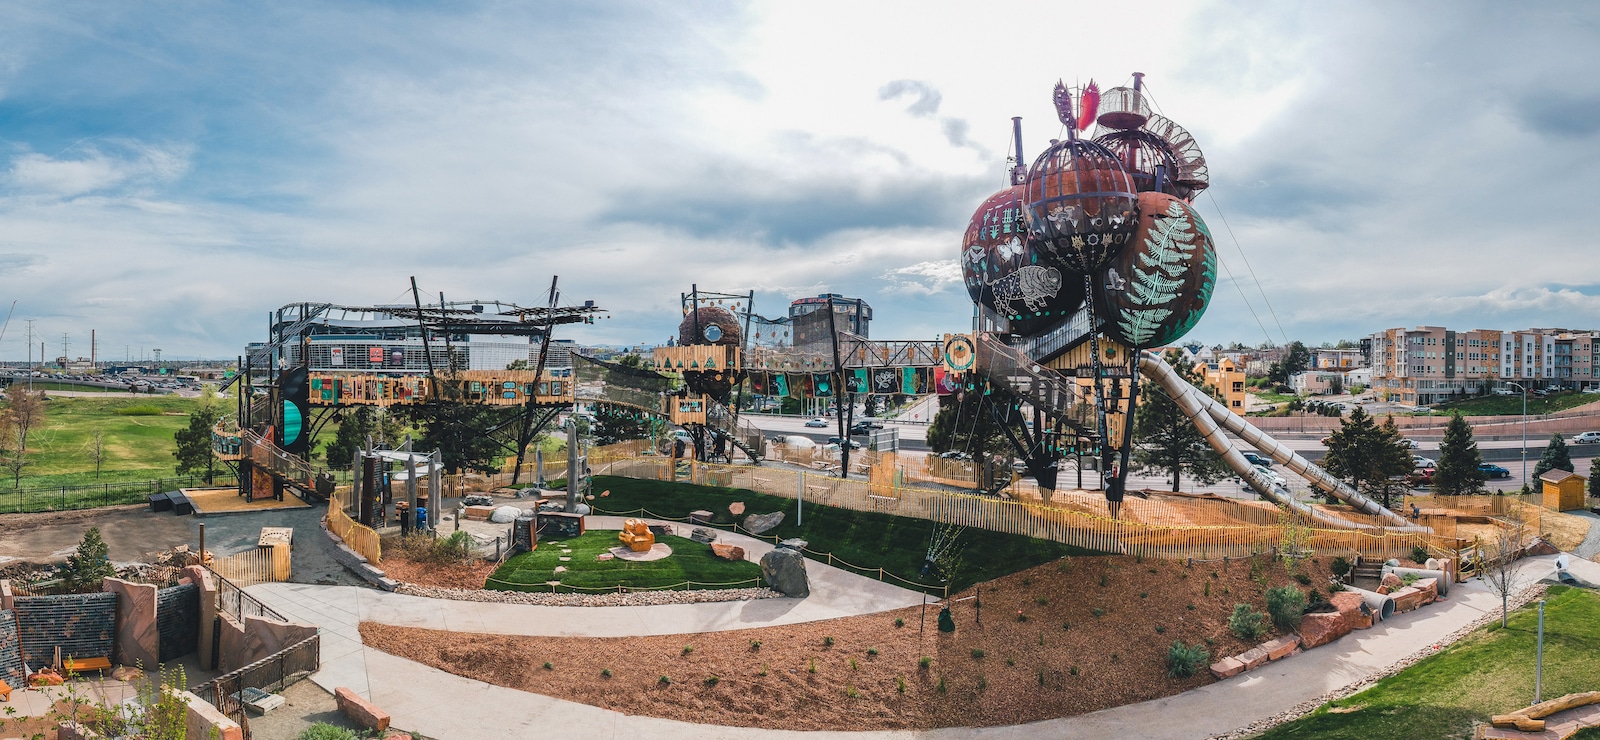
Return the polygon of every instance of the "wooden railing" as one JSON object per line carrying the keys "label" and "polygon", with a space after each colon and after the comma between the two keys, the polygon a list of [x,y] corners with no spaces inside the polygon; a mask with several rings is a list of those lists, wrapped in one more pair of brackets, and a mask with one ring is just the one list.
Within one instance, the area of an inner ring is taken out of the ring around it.
{"label": "wooden railing", "polygon": [[292,577],[290,545],[282,544],[242,552],[211,562],[211,569],[228,580],[243,587],[265,582],[286,582]]}
{"label": "wooden railing", "polygon": [[349,489],[345,489],[330,496],[326,519],[328,530],[354,551],[362,556],[373,566],[378,566],[381,562],[381,549],[380,538],[374,530],[351,519],[346,512],[346,501],[350,495]]}

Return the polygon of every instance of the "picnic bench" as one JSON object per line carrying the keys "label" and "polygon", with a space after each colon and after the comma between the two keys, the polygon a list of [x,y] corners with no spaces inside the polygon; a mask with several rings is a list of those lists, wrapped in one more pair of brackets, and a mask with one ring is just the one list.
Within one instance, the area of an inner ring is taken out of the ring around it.
{"label": "picnic bench", "polygon": [[11,686],[3,680],[0,680],[0,702],[9,702],[13,690]]}
{"label": "picnic bench", "polygon": [[109,670],[113,665],[108,657],[81,658],[69,657],[62,660],[62,667],[67,672],[80,674],[90,670],[98,671]]}

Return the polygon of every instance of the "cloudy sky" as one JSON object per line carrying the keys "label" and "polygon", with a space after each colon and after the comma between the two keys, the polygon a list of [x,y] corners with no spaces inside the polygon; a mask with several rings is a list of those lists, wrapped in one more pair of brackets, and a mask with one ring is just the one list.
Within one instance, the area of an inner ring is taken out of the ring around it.
{"label": "cloudy sky", "polygon": [[757,311],[780,315],[790,299],[829,290],[865,297],[876,309],[875,337],[924,338],[969,327],[971,310],[955,262],[962,227],[980,201],[1003,184],[1011,115],[1022,115],[1029,158],[1060,132],[1049,99],[1056,78],[1114,86],[1142,70],[1160,110],[1192,131],[1208,155],[1214,187],[1196,203],[1217,236],[1226,274],[1193,338],[1209,342],[1352,338],[1385,327],[1429,323],[1461,328],[1600,327],[1600,216],[1584,196],[1600,161],[1600,8],[1586,3],[808,3],[293,3],[3,3],[0,14],[0,312],[17,300],[0,359],[22,359],[26,318],[54,357],[66,331],[78,356],[95,328],[106,359],[161,346],[166,356],[230,357],[263,334],[266,312],[288,302],[386,303],[407,299],[412,274],[427,294],[536,303],[554,273],[570,301],[596,300],[612,317],[564,336],[590,342],[660,342],[676,325],[676,295],[690,287],[757,292]]}

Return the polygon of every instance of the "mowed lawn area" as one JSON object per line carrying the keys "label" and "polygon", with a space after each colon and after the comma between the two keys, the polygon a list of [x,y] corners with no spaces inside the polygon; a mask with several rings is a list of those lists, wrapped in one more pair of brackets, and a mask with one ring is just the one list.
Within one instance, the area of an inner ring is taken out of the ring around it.
{"label": "mowed lawn area", "polygon": [[[746,514],[785,511],[784,523],[763,535],[805,539],[809,550],[833,554],[836,559],[867,570],[864,574],[875,576],[879,566],[901,578],[934,585],[934,578],[920,576],[932,537],[940,525],[929,520],[805,504],[803,526],[795,525],[797,501],[758,493],[749,490],[597,475],[593,480],[593,491],[610,490],[610,496],[594,500],[597,513],[632,514],[641,508],[664,518],[683,518],[696,509],[714,512],[716,523],[731,523],[727,505],[744,501]],[[951,584],[951,592],[1069,555],[1093,554],[1086,550],[1058,543],[1005,533],[970,528],[961,532],[958,539],[959,562]]]}
{"label": "mowed lawn area", "polygon": [[[672,548],[672,556],[649,562],[630,562],[618,559],[602,561],[595,556],[622,545],[615,530],[594,530],[572,539],[541,541],[536,549],[510,558],[487,580],[486,589],[494,590],[550,592],[549,581],[560,581],[557,591],[590,591],[615,590],[619,586],[636,589],[665,588],[692,582],[694,588],[756,588],[761,566],[749,561],[734,562],[715,557],[708,545],[677,536],[659,536],[656,541]],[[555,573],[557,567],[567,567],[565,572]]]}
{"label": "mowed lawn area", "polygon": [[[1438,653],[1358,694],[1324,705],[1313,714],[1265,733],[1263,739],[1280,740],[1304,738],[1368,740],[1470,737],[1473,720],[1487,722],[1491,715],[1504,713],[1533,704],[1537,606],[1530,605],[1512,613],[1508,627],[1502,629],[1497,621]],[[1542,690],[1546,701],[1570,693],[1600,689],[1600,593],[1552,585],[1547,596]]]}
{"label": "mowed lawn area", "polygon": [[[1458,411],[1466,416],[1501,415],[1519,415],[1523,413],[1523,396],[1519,393],[1511,396],[1489,396],[1435,404],[1431,407],[1435,414],[1448,414],[1452,411]],[[1548,414],[1594,403],[1600,403],[1600,395],[1568,391],[1553,393],[1545,397],[1527,394],[1527,413],[1531,415]]]}
{"label": "mowed lawn area", "polygon": [[[74,485],[175,476],[174,432],[188,425],[188,414],[198,408],[198,399],[154,395],[135,398],[54,397],[47,395],[43,421],[35,427],[28,440],[30,465],[23,470],[22,486]],[[101,434],[102,459],[99,479],[95,474],[94,446],[97,429]],[[225,412],[231,408],[226,401],[217,401]]]}

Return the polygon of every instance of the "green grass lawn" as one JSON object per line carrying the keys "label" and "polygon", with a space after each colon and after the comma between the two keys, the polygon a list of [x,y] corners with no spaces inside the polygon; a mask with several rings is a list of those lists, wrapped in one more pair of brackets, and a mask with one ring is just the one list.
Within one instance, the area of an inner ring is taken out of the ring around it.
{"label": "green grass lawn", "polygon": [[[535,550],[512,557],[492,575],[485,588],[495,590],[549,592],[548,580],[562,581],[559,591],[616,589],[619,585],[630,588],[658,588],[693,582],[696,588],[730,588],[755,587],[761,566],[749,561],[734,562],[716,558],[708,545],[677,536],[661,536],[657,541],[672,547],[673,555],[652,562],[598,561],[596,556],[621,545],[615,530],[592,530],[574,539],[541,541]],[[557,566],[567,567],[567,572],[554,573]]]}
{"label": "green grass lawn", "polygon": [[[609,498],[595,500],[598,513],[630,512],[642,508],[663,517],[686,517],[690,511],[705,510],[716,513],[718,522],[730,522],[728,503],[744,501],[747,513],[787,512],[784,523],[766,534],[786,538],[797,537],[807,540],[809,550],[830,554],[851,564],[870,569],[881,567],[900,577],[932,585],[933,579],[919,577],[936,523],[927,520],[808,504],[804,508],[804,526],[795,526],[796,501],[739,489],[596,475],[593,490],[611,490]],[[1090,551],[1054,542],[1009,534],[969,528],[960,535],[961,558],[951,583],[953,591],[1069,555],[1086,554]]]}
{"label": "green grass lawn", "polygon": [[[1519,394],[1514,396],[1489,396],[1435,404],[1431,407],[1435,413],[1447,414],[1453,410],[1459,410],[1463,415],[1472,416],[1497,415],[1519,415],[1523,413],[1523,397]],[[1529,394],[1527,398],[1527,413],[1532,415],[1553,413],[1600,401],[1600,396],[1572,391],[1551,394],[1542,398]]]}
{"label": "green grass lawn", "polygon": [[[29,437],[29,457],[33,464],[24,470],[22,486],[74,485],[168,477],[175,475],[174,432],[187,426],[189,413],[198,407],[198,400],[171,396],[149,396],[137,398],[49,397],[45,404],[44,419]],[[96,478],[93,454],[95,430],[101,431],[103,454],[100,477]],[[133,415],[119,414],[119,410],[144,412]]]}
{"label": "green grass lawn", "polygon": [[[1496,622],[1438,653],[1360,693],[1325,705],[1309,716],[1264,733],[1263,739],[1316,738],[1344,738],[1365,740],[1470,737],[1472,722],[1527,706],[1533,702],[1537,607],[1531,604],[1513,613],[1505,630]],[[1547,598],[1542,697],[1550,699],[1600,686],[1600,593],[1552,585]]]}

